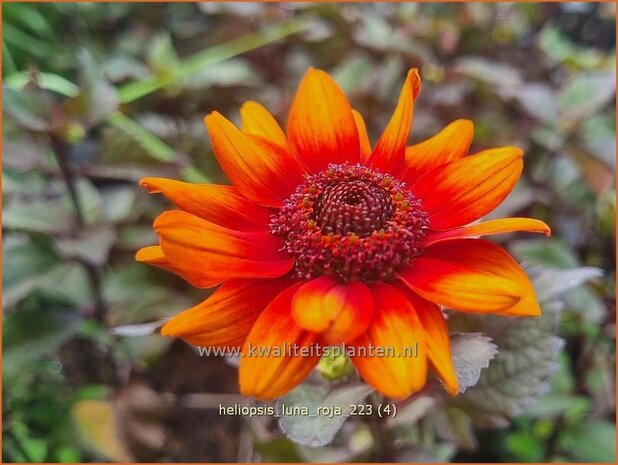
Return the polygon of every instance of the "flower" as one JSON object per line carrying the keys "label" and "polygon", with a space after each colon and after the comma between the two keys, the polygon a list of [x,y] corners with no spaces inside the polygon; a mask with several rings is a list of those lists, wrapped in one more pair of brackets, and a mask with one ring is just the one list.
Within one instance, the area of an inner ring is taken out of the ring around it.
{"label": "flower", "polygon": [[[535,219],[509,218],[473,223],[496,208],[514,188],[523,168],[522,150],[512,147],[493,148],[468,156],[474,128],[469,120],[457,120],[424,142],[406,148],[415,102],[420,90],[420,78],[415,68],[409,71],[392,118],[372,150],[363,119],[330,76],[321,70],[309,69],[300,84],[290,110],[286,135],[270,113],[258,103],[248,102],[241,107],[241,130],[216,111],[204,117],[215,155],[233,185],[191,184],[163,178],[145,178],[141,183],[152,193],[162,193],[180,209],[162,213],[153,224],[161,243],[137,251],[137,260],[170,270],[201,289],[219,286],[208,299],[170,319],[162,328],[162,335],[180,337],[194,345],[218,347],[242,347],[239,370],[240,392],[263,400],[279,397],[300,383],[318,363],[319,355],[269,356],[265,351],[252,356],[250,348],[303,347],[344,344],[359,349],[351,359],[363,379],[387,397],[404,398],[424,387],[430,365],[450,394],[458,393],[458,384],[452,363],[447,326],[440,305],[459,311],[517,316],[541,315],[531,283],[516,261],[502,247],[475,237],[517,231],[551,233],[548,225]],[[359,350],[370,346],[396,349],[398,355],[414,344],[416,357],[381,357]]]}

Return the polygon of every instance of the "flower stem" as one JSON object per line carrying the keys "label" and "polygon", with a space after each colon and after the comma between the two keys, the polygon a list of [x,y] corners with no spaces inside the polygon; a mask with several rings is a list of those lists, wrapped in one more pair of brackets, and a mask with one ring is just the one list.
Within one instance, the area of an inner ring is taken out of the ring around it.
{"label": "flower stem", "polygon": [[[75,213],[76,222],[79,230],[83,230],[86,225],[84,214],[80,203],[75,184],[75,174],[70,163],[70,147],[63,139],[53,132],[49,132],[50,142],[73,206]],[[94,264],[90,263],[87,260],[80,259],[76,260],[83,266],[87,274],[94,300],[94,316],[97,321],[104,324],[107,311],[107,307],[103,298],[100,271]]]}

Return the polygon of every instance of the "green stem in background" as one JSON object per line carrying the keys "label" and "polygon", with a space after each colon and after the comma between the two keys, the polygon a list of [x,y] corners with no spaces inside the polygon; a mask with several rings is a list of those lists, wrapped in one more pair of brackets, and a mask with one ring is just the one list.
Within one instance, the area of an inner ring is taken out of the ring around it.
{"label": "green stem in background", "polygon": [[220,45],[216,45],[185,59],[179,67],[171,72],[169,76],[161,77],[155,77],[126,84],[119,89],[120,102],[126,104],[131,102],[195,73],[208,66],[217,63],[276,41],[308,28],[313,23],[305,17],[301,17],[279,23],[259,31],[247,34]]}
{"label": "green stem in background", "polygon": [[6,435],[7,439],[10,438],[14,444],[18,451],[23,457],[24,461],[32,463],[33,461],[28,452],[24,446],[14,432],[9,429],[2,432]]}
{"label": "green stem in background", "polygon": [[378,407],[383,400],[378,394],[373,393],[370,397],[373,413],[367,417],[367,419],[374,442],[373,460],[376,462],[391,462],[395,461],[392,438],[390,433],[385,428],[384,418],[378,417],[377,413]]}
{"label": "green stem in background", "polygon": [[75,177],[72,169],[70,165],[69,148],[67,144],[58,136],[50,131],[49,135],[52,148],[73,205],[75,212],[76,221],[80,229],[84,228],[85,222],[83,212],[77,193],[75,185]]}
{"label": "green stem in background", "polygon": [[[75,182],[75,175],[70,162],[70,147],[63,139],[51,131],[49,134],[51,144],[54,154],[59,166],[73,206],[75,211],[75,217],[79,230],[84,230],[86,223],[81,204],[78,197]],[[97,321],[104,324],[107,308],[103,298],[101,282],[101,275],[99,269],[93,264],[85,260],[78,260],[80,264],[84,267],[87,273],[94,299],[94,316]]]}
{"label": "green stem in background", "polygon": [[138,143],[149,155],[158,160],[164,162],[172,162],[176,160],[177,154],[172,148],[159,138],[153,134],[134,120],[120,112],[116,112],[108,117],[107,121],[112,125],[124,132]]}

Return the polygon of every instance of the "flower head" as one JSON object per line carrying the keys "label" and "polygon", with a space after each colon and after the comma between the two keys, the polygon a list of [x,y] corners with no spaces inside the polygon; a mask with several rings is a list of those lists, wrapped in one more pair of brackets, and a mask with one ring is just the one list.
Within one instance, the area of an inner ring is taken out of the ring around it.
{"label": "flower head", "polygon": [[[549,227],[539,220],[512,218],[473,223],[499,206],[515,185],[522,171],[522,151],[513,147],[501,147],[467,155],[472,139],[472,123],[459,119],[425,142],[407,147],[415,102],[420,90],[420,79],[415,69],[409,71],[392,118],[372,150],[362,116],[352,108],[337,84],[323,71],[310,69],[302,80],[290,111],[286,135],[270,113],[255,101],[241,106],[241,129],[215,111],[204,119],[218,160],[233,185],[191,184],[156,177],[141,180],[150,193],[161,192],[180,209],[162,213],[153,224],[161,243],[137,252],[137,259],[174,272],[199,288],[219,286],[207,300],[169,320],[161,334],[179,337],[200,346],[242,347],[239,374],[241,393],[263,399],[281,396],[302,381],[320,360],[314,350],[285,357],[251,350],[257,348],[345,344],[358,349],[352,360],[363,379],[386,396],[404,398],[425,386],[428,365],[432,367],[450,393],[457,394],[458,386],[451,359],[447,325],[439,306],[466,312],[491,313],[512,316],[536,316],[541,313],[531,283],[516,261],[501,247],[476,237],[519,230],[549,234]],[[396,356],[370,356],[360,348],[392,347]],[[415,347],[415,356],[401,356],[410,345]]]}

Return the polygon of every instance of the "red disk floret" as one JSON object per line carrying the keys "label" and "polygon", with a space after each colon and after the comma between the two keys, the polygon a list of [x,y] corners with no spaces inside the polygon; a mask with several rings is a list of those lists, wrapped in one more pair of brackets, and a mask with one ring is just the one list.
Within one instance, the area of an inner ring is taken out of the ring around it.
{"label": "red disk floret", "polygon": [[416,244],[424,235],[429,224],[428,215],[422,208],[421,202],[407,189],[404,183],[390,176],[361,165],[329,165],[328,169],[308,177],[284,203],[278,213],[271,218],[271,233],[285,239],[284,250],[295,258],[294,272],[297,277],[307,279],[326,274],[334,275],[345,281],[356,279],[367,282],[387,281],[393,278],[395,272],[420,252]]}

